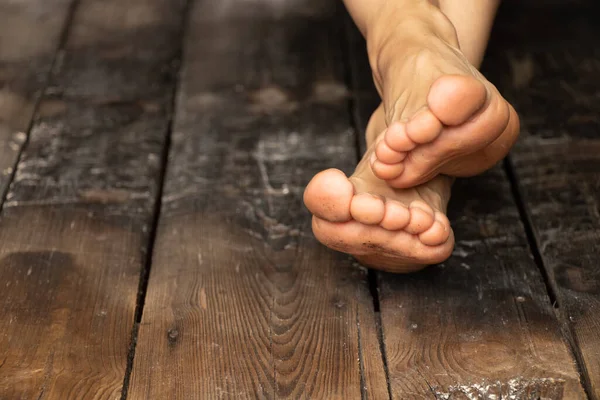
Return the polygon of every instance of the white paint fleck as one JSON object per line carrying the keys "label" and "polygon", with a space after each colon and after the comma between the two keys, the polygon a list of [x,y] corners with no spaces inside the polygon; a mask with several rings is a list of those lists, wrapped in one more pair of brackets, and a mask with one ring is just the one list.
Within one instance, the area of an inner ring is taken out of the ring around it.
{"label": "white paint fleck", "polygon": [[461,248],[456,247],[453,252],[452,255],[456,257],[467,258],[470,254],[472,254]]}
{"label": "white paint fleck", "polygon": [[544,391],[548,390],[560,392],[564,384],[564,380],[552,378],[529,378],[516,377],[505,382],[497,381],[490,382],[484,381],[473,383],[454,385],[449,386],[442,391],[438,388],[434,388],[436,397],[442,399],[464,398],[476,400],[483,398],[493,400],[499,400],[500,398],[508,400],[517,400],[522,399],[525,393]]}
{"label": "white paint fleck", "polygon": [[22,144],[26,141],[27,137],[26,133],[22,132],[17,132],[16,134],[15,132],[14,139],[16,143]]}

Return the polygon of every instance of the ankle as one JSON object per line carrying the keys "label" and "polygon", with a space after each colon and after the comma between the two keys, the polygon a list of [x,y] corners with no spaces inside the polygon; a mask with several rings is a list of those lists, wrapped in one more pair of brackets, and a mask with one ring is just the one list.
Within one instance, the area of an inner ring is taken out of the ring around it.
{"label": "ankle", "polygon": [[377,74],[384,70],[390,58],[397,59],[398,50],[423,46],[422,38],[436,38],[449,44],[454,47],[458,47],[458,40],[456,30],[450,21],[435,4],[435,0],[425,1],[414,0],[403,2],[387,2],[385,6],[380,7],[368,22],[366,33],[367,49],[372,71]]}

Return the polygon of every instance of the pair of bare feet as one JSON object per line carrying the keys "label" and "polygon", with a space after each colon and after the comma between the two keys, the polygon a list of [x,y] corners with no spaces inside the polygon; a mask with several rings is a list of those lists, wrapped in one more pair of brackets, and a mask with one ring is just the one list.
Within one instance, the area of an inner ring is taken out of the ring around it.
{"label": "pair of bare feet", "polygon": [[376,85],[383,101],[371,117],[366,134],[368,150],[350,177],[335,169],[325,170],[315,176],[306,188],[304,202],[313,215],[313,230],[318,240],[330,248],[351,254],[361,262],[375,268],[396,272],[411,272],[444,260],[451,255],[454,245],[454,237],[446,212],[454,177],[474,176],[488,169],[504,158],[518,136],[520,122],[513,108],[467,59],[459,47],[457,37],[451,22],[432,7],[391,29],[381,28],[377,38],[369,43],[369,55]]}

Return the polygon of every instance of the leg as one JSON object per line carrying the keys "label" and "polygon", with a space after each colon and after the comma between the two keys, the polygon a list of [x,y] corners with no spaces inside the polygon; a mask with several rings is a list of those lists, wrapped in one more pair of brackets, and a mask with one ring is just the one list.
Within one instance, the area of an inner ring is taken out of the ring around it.
{"label": "leg", "polygon": [[[512,109],[475,67],[482,59],[496,5],[489,1],[486,10],[478,11],[481,4],[476,0],[440,0],[438,5],[456,21],[457,30],[437,6],[423,0],[346,0],[346,4],[357,25],[366,37],[375,81],[384,102],[372,116],[367,129],[368,151],[349,179],[338,170],[328,170],[316,175],[305,191],[305,203],[313,213],[313,229],[318,239],[329,247],[355,255],[359,260],[374,267],[399,272],[409,272],[446,259],[451,253],[454,241],[449,223],[445,215],[452,179],[439,174],[472,175],[487,168],[504,156],[514,141],[518,130],[518,120]],[[464,54],[459,48],[459,39],[464,45]],[[473,3],[473,8],[467,8],[465,3]],[[479,12],[488,12],[484,18]]]}
{"label": "leg", "polygon": [[456,30],[459,46],[461,51],[472,65],[479,68],[483,59],[493,22],[500,0],[466,0],[462,1],[450,0],[440,0],[439,8],[451,22]]}

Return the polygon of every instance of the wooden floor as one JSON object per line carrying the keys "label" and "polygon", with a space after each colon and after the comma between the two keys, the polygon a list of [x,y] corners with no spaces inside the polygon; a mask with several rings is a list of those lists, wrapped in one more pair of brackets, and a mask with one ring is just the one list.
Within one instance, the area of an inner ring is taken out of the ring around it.
{"label": "wooden floor", "polygon": [[334,166],[350,173],[363,147],[361,139],[368,117],[378,101],[370,77],[362,40],[338,3],[321,0],[0,0],[0,190],[3,203],[0,218],[0,399],[412,399],[600,399],[600,58],[598,8],[582,2],[575,8],[560,2],[503,6],[483,70],[515,106],[522,117],[522,137],[507,162],[477,178],[457,181],[450,214],[458,242],[449,261],[416,274],[397,276],[367,270],[347,256],[327,250],[311,235],[309,215],[301,203],[304,186],[317,171]]}

